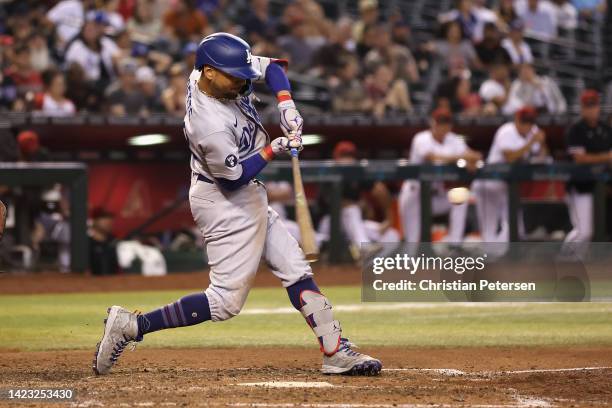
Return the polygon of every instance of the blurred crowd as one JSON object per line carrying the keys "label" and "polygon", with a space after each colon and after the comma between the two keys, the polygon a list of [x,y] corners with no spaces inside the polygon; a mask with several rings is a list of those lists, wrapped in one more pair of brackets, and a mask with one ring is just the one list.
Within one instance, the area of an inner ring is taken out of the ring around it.
{"label": "blurred crowd", "polygon": [[347,13],[335,4],[304,0],[271,3],[267,0],[3,0],[0,5],[0,111],[35,112],[49,116],[68,116],[85,111],[119,116],[164,113],[181,117],[184,113],[185,81],[193,65],[198,42],[206,35],[218,31],[230,32],[249,40],[255,55],[282,57],[290,60],[290,73],[322,83],[331,95],[329,108],[339,112],[355,112],[380,116],[395,112],[403,115],[414,110],[414,90],[425,90],[433,64],[441,65],[443,76],[433,95],[430,108],[443,106],[461,115],[512,114],[525,105],[535,106],[539,111],[558,114],[568,110],[568,104],[554,79],[536,72],[532,50],[523,37],[525,33],[545,40],[560,37],[571,39],[581,20],[592,25],[601,24],[606,11],[606,0],[456,0],[451,9],[439,15],[435,27],[440,37],[423,41],[416,39],[405,17],[409,10],[383,8],[376,0],[358,0],[354,13]]}

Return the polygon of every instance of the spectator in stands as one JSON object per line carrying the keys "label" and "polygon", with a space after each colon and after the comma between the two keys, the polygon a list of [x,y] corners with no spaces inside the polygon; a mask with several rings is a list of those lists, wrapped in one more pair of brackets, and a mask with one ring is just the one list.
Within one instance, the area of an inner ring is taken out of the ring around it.
{"label": "spectator in stands", "polygon": [[455,114],[466,116],[474,116],[480,113],[481,107],[481,102],[480,97],[471,91],[471,75],[469,71],[464,72],[449,79],[440,84],[437,90],[434,107],[438,108],[440,107],[449,110]]}
{"label": "spectator in stands", "polygon": [[278,46],[288,55],[292,66],[297,72],[307,72],[314,68],[314,57],[317,52],[327,41],[333,31],[333,26],[326,18],[321,7],[313,0],[304,0],[300,2],[290,3],[285,9],[283,17],[283,22],[288,28],[288,34],[281,36],[277,41]]}
{"label": "spectator in stands", "polygon": [[358,44],[365,42],[365,34],[366,28],[376,25],[379,20],[378,0],[359,0],[359,10],[360,16],[357,22],[353,26],[353,30],[352,30],[354,42]]}
{"label": "spectator in stands", "polygon": [[115,77],[115,57],[118,53],[119,49],[113,40],[104,36],[104,29],[108,23],[106,15],[102,12],[95,11],[87,13],[86,21],[80,34],[68,47],[65,57],[65,61],[67,66],[73,63],[79,64],[83,70],[86,79],[91,82],[96,84],[98,88],[102,89],[108,85]]}
{"label": "spectator in stands", "polygon": [[189,42],[183,47],[182,51],[183,61],[185,68],[185,72],[190,72],[194,69],[196,56],[196,52],[198,47],[198,43],[194,42]]}
{"label": "spectator in stands", "polygon": [[334,76],[330,80],[330,88],[332,96],[332,106],[334,111],[339,112],[371,112],[372,108],[372,102],[366,95],[366,91],[362,80],[358,79],[359,71],[359,62],[355,56],[349,55],[343,57],[340,63],[341,65]]}
{"label": "spectator in stands", "polygon": [[122,15],[118,11],[119,4],[119,0],[103,0],[100,10],[106,14],[108,20],[108,24],[105,29],[105,34],[110,36],[114,36],[120,33],[125,31],[126,27],[125,21]]}
{"label": "spectator in stands", "polygon": [[125,60],[121,62],[119,70],[119,79],[108,88],[107,92],[108,96],[109,110],[110,114],[114,116],[122,116],[138,114],[142,112],[145,108],[145,96],[142,92],[136,80],[136,71],[138,68],[133,60]]}
{"label": "spectator in stands", "polygon": [[372,101],[372,114],[377,117],[380,118],[391,112],[411,112],[413,109],[409,94],[407,83],[402,79],[394,79],[392,69],[386,65],[382,64],[374,69],[373,73],[367,76],[365,80],[366,94]]}
{"label": "spectator in stands", "polygon": [[374,47],[377,39],[376,38],[378,31],[378,25],[370,25],[365,27],[363,33],[361,41],[356,43],[356,48],[357,54],[361,60],[365,58],[365,57]]}
{"label": "spectator in stands", "polygon": [[118,263],[116,247],[117,241],[113,234],[114,215],[111,213],[101,208],[97,208],[92,211],[92,222],[91,227],[88,232],[89,238],[89,262],[92,274],[97,275],[112,275],[118,273]]}
{"label": "spectator in stands", "polygon": [[578,13],[576,7],[568,0],[553,0],[551,4],[552,4],[556,14],[556,19],[558,27],[560,29],[560,33],[567,37],[567,34],[572,32],[577,28],[578,22]]}
{"label": "spectator in stands", "polygon": [[169,37],[183,42],[192,40],[199,41],[205,32],[208,25],[208,20],[204,13],[196,7],[197,0],[178,0],[171,9],[166,12],[163,18],[165,32]]}
{"label": "spectator in stands", "polygon": [[43,79],[45,86],[45,92],[42,98],[42,105],[40,110],[44,116],[49,116],[58,117],[73,116],[76,112],[75,105],[65,96],[66,90],[66,84],[64,75],[62,72],[54,70],[48,70],[43,73]]}
{"label": "spectator in stands", "polygon": [[180,64],[175,64],[170,69],[170,77],[168,86],[162,91],[161,98],[166,112],[179,117],[183,117],[185,114],[185,104],[186,82],[186,74]]}
{"label": "spectator in stands", "polygon": [[101,111],[103,103],[103,90],[95,86],[95,84],[87,80],[83,68],[76,62],[69,65],[66,74],[66,83],[69,84],[66,93],[66,97],[74,103],[77,111],[93,112],[97,112]]}
{"label": "spectator in stands", "polygon": [[[600,103],[598,91],[589,89],[584,91],[580,98],[581,104],[581,119],[570,127],[567,132],[567,150],[576,164],[604,164],[612,162],[612,129],[600,119]],[[565,243],[585,243],[591,241],[593,233],[593,200],[594,182],[570,182],[567,186],[568,194],[566,198],[573,230],[565,237]]]}
{"label": "spectator in stands", "polygon": [[30,64],[33,69],[39,72],[42,72],[50,68],[53,63],[53,60],[49,49],[47,45],[47,40],[42,32],[35,32],[30,38],[28,42],[28,46],[30,50]]}
{"label": "spectator in stands", "polygon": [[531,64],[522,64],[519,70],[519,76],[512,84],[507,102],[503,109],[505,114],[511,114],[526,106],[532,106],[541,111],[553,114],[565,113],[567,109],[567,103],[557,84],[549,76],[538,76]]}
{"label": "spectator in stands", "polygon": [[24,45],[15,47],[14,52],[14,57],[12,60],[12,64],[5,70],[4,75],[11,79],[16,88],[17,94],[20,96],[24,96],[28,93],[30,93],[30,100],[33,93],[42,91],[43,85],[42,78],[39,72],[32,68],[29,48]]}
{"label": "spectator in stands", "polygon": [[486,114],[495,115],[500,113],[502,108],[506,103],[511,82],[510,79],[510,73],[507,65],[501,63],[497,63],[490,66],[489,71],[489,78],[482,83],[479,92],[480,97],[485,105],[483,111]]}
{"label": "spectator in stands", "polygon": [[269,13],[269,0],[250,0],[250,7],[247,15],[241,22],[241,24],[244,28],[248,37],[250,44],[256,43],[260,41],[264,38],[275,38],[277,35],[278,20]]}
{"label": "spectator in stands", "polygon": [[351,30],[352,22],[349,18],[341,18],[336,24],[327,44],[324,45],[318,50],[313,58],[313,66],[316,67],[315,75],[325,78],[333,76],[343,63],[343,61],[355,51],[355,44],[352,38]]}
{"label": "spectator in stands", "polygon": [[511,64],[511,60],[506,50],[501,46],[501,34],[495,23],[486,23],[484,29],[483,40],[476,45],[476,52],[480,61],[486,67],[492,64],[501,63]]}
{"label": "spectator in stands", "polygon": [[154,7],[156,7],[156,0],[137,0],[132,17],[128,20],[127,27],[130,37],[133,42],[139,43],[147,45],[151,45],[155,43],[161,35],[162,31],[162,23],[160,19],[155,17]]}
{"label": "spectator in stands", "polygon": [[509,27],[510,29],[509,36],[502,41],[502,45],[510,57],[513,65],[517,66],[526,63],[530,64],[533,63],[533,56],[530,48],[523,38],[524,22],[518,19],[511,22]]}
{"label": "spectator in stands", "polygon": [[154,70],[147,66],[142,66],[137,69],[136,74],[136,80],[138,84],[140,92],[144,95],[144,105],[141,109],[140,113],[144,116],[148,116],[153,113],[159,113],[164,112],[164,107],[161,102],[161,97],[160,92],[157,86],[157,79]]}
{"label": "spectator in stands", "polygon": [[46,16],[50,25],[55,26],[55,30],[57,41],[55,42],[56,50],[62,53],[66,50],[67,45],[78,36],[82,29],[85,20],[85,16],[95,2],[94,0],[62,0],[49,10]]}
{"label": "spectator in stands", "polygon": [[607,9],[607,4],[605,0],[572,0],[572,3],[578,11],[580,19],[589,22],[593,22],[602,21],[606,13]]}
{"label": "spectator in stands", "polygon": [[395,79],[402,79],[409,82],[417,82],[419,79],[419,72],[412,54],[408,48],[398,44],[394,44],[391,40],[391,35],[389,27],[381,24],[377,26],[375,45],[373,49],[366,54],[364,62],[368,70],[371,71],[382,64],[387,65],[392,71]]}
{"label": "spectator in stands", "polygon": [[483,37],[484,27],[486,23],[495,23],[497,16],[492,11],[482,7],[476,7],[472,0],[456,0],[456,8],[448,12],[442,14],[438,16],[439,23],[443,24],[452,21],[457,21],[460,23],[464,37],[476,43],[480,42]]}
{"label": "spectator in stands", "polygon": [[510,24],[510,23],[519,18],[514,6],[514,0],[500,0],[498,6],[495,10],[498,18],[498,22],[505,30]]}
{"label": "spectator in stands", "polygon": [[548,1],[532,0],[525,0],[516,2],[517,12],[522,20],[524,21],[526,30],[528,34],[535,35],[547,40],[557,37],[557,29],[556,14],[554,8]]}
{"label": "spectator in stands", "polygon": [[[482,155],[468,147],[463,138],[452,132],[452,114],[447,108],[438,108],[432,112],[430,120],[430,129],[417,133],[412,140],[410,151],[410,163],[414,165],[437,164],[456,164],[459,159],[465,160],[471,167],[475,168],[477,162],[482,159]],[[458,205],[452,205],[448,200],[447,193],[443,182],[436,182],[431,185],[432,213],[436,215],[449,214],[449,232],[446,241],[453,245],[461,245],[464,236],[468,206],[468,202]],[[419,243],[421,239],[421,230],[420,181],[409,180],[403,182],[399,196],[399,208],[406,243]]]}
{"label": "spectator in stands", "polygon": [[466,69],[480,69],[481,65],[471,41],[464,39],[461,32],[461,26],[458,21],[452,21],[447,23],[443,27],[444,39],[434,42],[434,49],[438,56],[444,60],[449,73],[451,76]]}

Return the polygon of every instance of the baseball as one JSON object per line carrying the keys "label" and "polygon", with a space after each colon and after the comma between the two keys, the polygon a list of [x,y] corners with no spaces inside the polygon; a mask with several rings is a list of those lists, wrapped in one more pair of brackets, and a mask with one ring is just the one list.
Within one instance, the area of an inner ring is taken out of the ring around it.
{"label": "baseball", "polygon": [[447,196],[450,203],[457,205],[462,204],[468,200],[470,196],[470,190],[465,187],[456,187],[458,188],[453,188],[448,191]]}

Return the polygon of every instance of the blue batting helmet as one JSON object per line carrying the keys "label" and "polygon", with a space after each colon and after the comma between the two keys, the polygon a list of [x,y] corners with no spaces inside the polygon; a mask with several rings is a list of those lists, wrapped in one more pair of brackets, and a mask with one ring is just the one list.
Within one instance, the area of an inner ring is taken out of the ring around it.
{"label": "blue batting helmet", "polygon": [[245,41],[238,37],[231,34],[221,32],[209,35],[202,40],[199,45],[196,52],[195,69],[202,70],[205,65],[209,65],[235,77],[247,80],[251,80],[258,77],[262,74],[251,66],[251,55],[250,46]]}

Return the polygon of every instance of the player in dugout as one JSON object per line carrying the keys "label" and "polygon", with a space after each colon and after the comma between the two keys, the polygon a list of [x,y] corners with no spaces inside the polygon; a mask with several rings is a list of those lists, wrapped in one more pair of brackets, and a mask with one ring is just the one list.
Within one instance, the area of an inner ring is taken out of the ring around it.
{"label": "player in dugout", "polygon": [[[501,126],[496,132],[486,160],[486,164],[514,163],[520,161],[530,161],[541,160],[549,156],[546,144],[546,136],[543,130],[536,125],[537,112],[535,108],[527,106],[522,108],[515,113],[514,120]],[[472,185],[477,205],[477,214],[483,242],[488,243],[509,243],[508,205],[507,182],[500,180],[475,180]],[[519,236],[526,235],[521,211],[519,215]]]}
{"label": "player in dugout", "polygon": [[[363,246],[363,244],[374,243],[398,243],[401,235],[395,226],[397,217],[392,197],[393,186],[379,181],[375,182],[348,180],[344,180],[342,188],[341,229],[348,240],[351,256],[356,260],[361,260],[379,252],[381,248],[375,245],[369,246]],[[357,163],[358,157],[357,146],[351,141],[340,141],[333,150],[333,159],[335,163],[342,165],[353,165]],[[323,240],[328,240],[331,233],[331,219],[329,215],[325,215],[320,220],[317,233],[318,244]],[[319,201],[320,207],[325,210],[329,209],[330,205],[327,194],[321,194]]]}
{"label": "player in dugout", "polygon": [[[433,164],[456,164],[462,159],[468,168],[475,169],[477,164],[482,158],[482,154],[469,148],[463,137],[452,132],[452,114],[447,108],[438,108],[432,112],[430,120],[430,129],[417,133],[412,140],[410,152],[410,163],[414,165]],[[404,231],[405,242],[409,244],[410,252],[415,252],[421,239],[420,182],[416,180],[405,180],[402,186],[399,197],[400,214]],[[432,213],[436,215],[449,214],[449,233],[444,240],[451,246],[459,246],[463,241],[469,202],[452,205],[447,197],[447,189],[443,182],[434,182],[432,186]]]}
{"label": "player in dugout", "polygon": [[[580,164],[599,164],[612,163],[612,129],[600,119],[601,108],[599,95],[597,91],[588,88],[581,94],[581,119],[569,128],[566,135],[568,152],[575,163]],[[568,234],[565,239],[565,243],[584,243],[591,242],[594,228],[593,215],[593,198],[594,182],[568,182],[566,188],[567,193],[566,200],[573,229]]]}

